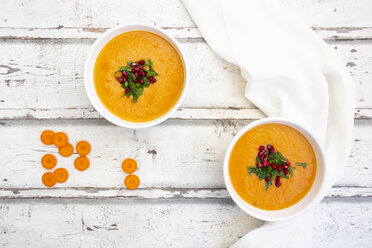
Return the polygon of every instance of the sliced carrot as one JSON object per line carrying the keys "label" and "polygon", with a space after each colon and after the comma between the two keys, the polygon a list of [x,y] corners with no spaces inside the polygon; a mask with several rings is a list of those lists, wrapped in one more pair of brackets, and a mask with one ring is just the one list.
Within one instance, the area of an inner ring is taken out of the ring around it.
{"label": "sliced carrot", "polygon": [[140,183],[140,178],[139,180],[138,176],[131,174],[132,175],[128,175],[125,179],[124,183],[127,188],[131,190],[137,189]]}
{"label": "sliced carrot", "polygon": [[53,172],[56,178],[56,181],[59,183],[63,183],[68,180],[69,175],[68,171],[64,168],[59,168],[57,169]]}
{"label": "sliced carrot", "polygon": [[53,139],[55,135],[55,133],[51,130],[46,130],[44,131],[43,131],[40,137],[41,141],[46,145],[50,145],[53,144]]}
{"label": "sliced carrot", "polygon": [[54,155],[50,154],[47,154],[42,157],[41,162],[42,166],[46,169],[51,169],[55,167],[57,163],[57,159]]}
{"label": "sliced carrot", "polygon": [[75,159],[74,164],[75,168],[80,171],[84,171],[85,170],[90,166],[90,162],[88,158],[84,156],[79,156],[79,157]]}
{"label": "sliced carrot", "polygon": [[130,174],[134,173],[136,171],[137,167],[137,163],[134,159],[130,158],[125,159],[122,163],[122,169],[125,173]]}
{"label": "sliced carrot", "polygon": [[72,155],[74,151],[74,147],[69,143],[67,143],[67,144],[61,147],[59,147],[59,154],[63,156],[64,157],[68,157]]}
{"label": "sliced carrot", "polygon": [[53,187],[56,183],[56,178],[54,174],[50,172],[47,172],[43,174],[42,179],[43,184],[48,187]]}
{"label": "sliced carrot", "polygon": [[76,148],[77,153],[82,156],[85,156],[89,154],[91,150],[91,146],[89,142],[85,141],[81,141],[77,143]]}
{"label": "sliced carrot", "polygon": [[66,133],[62,132],[58,132],[56,133],[55,134],[55,135],[53,139],[53,144],[58,147],[61,147],[67,144],[68,142],[68,135],[67,137]]}

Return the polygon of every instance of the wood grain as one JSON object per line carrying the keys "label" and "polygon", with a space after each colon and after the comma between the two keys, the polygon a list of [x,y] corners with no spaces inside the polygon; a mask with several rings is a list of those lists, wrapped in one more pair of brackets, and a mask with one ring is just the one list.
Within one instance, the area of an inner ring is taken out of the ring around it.
{"label": "wood grain", "polygon": [[[230,200],[222,179],[222,161],[226,147],[238,130],[252,120],[261,118],[265,115],[244,97],[245,83],[236,67],[219,58],[208,46],[180,1],[168,0],[122,0],[24,1],[2,1],[0,11],[0,239],[0,247],[227,247],[246,233],[263,223],[244,213]],[[315,210],[313,247],[348,247],[369,248],[372,241],[371,231],[372,221],[372,172],[370,151],[372,147],[372,1],[368,0],[299,0],[280,0],[299,16],[333,47],[354,78],[357,92],[355,119],[354,141],[348,165],[343,175]],[[83,87],[83,64],[90,47],[96,38],[109,28],[131,22],[144,22],[164,28],[179,41],[190,63],[192,74],[190,91],[182,106],[168,121],[154,128],[134,131],[116,127],[102,119],[90,104]],[[84,173],[73,169],[73,157],[61,159],[55,148],[42,145],[39,140],[40,132],[46,128],[67,131],[73,144],[84,138],[92,142],[93,149],[91,155],[92,167]],[[60,167],[66,167],[71,174],[68,181],[51,189],[45,188],[40,179],[45,170],[40,165],[40,157],[47,152],[56,154]],[[120,169],[121,160],[131,155],[140,162],[138,173],[142,181],[140,190],[130,191],[123,188],[124,173]]]}
{"label": "wood grain", "polygon": [[[128,0],[119,2],[113,0],[107,1],[96,1],[88,0],[63,2],[65,1],[54,1],[46,4],[41,0],[27,2],[11,1],[2,4],[2,17],[0,21],[0,37],[4,39],[39,39],[62,38],[76,38],[81,39],[96,38],[109,28],[121,24],[135,22],[143,22],[153,24],[168,29],[170,33],[176,37],[201,38],[200,34],[181,2],[172,0],[156,1],[137,0],[132,2]],[[372,39],[372,25],[369,18],[372,5],[370,1],[366,0],[355,1],[351,0],[337,1],[339,0],[319,1],[315,3],[311,0],[303,0],[299,1],[281,0],[285,5],[302,19],[325,39],[339,39],[343,40],[352,39]],[[104,14],[101,9],[105,9]]]}
{"label": "wood grain", "polygon": [[[62,39],[97,39],[102,34],[110,28],[108,27],[65,27],[62,25],[55,27],[36,28],[22,27],[0,27],[0,39],[19,40],[39,40]],[[355,40],[372,40],[372,27],[319,27],[315,26],[311,28],[327,41],[340,40],[338,41]],[[181,40],[203,40],[203,38],[197,27],[193,26],[194,27],[160,27],[167,31],[171,36]]]}
{"label": "wood grain", "polygon": [[[5,55],[0,57],[0,115],[0,119],[25,119],[29,118],[42,119],[62,118],[67,119],[95,118],[99,117],[92,107],[85,93],[83,82],[83,69],[84,61],[92,42],[88,41],[69,42],[65,41],[43,41],[39,42],[13,41],[2,41],[0,48],[0,52]],[[264,116],[244,96],[245,81],[240,75],[239,68],[228,63],[217,56],[204,41],[192,42],[186,41],[180,43],[188,59],[192,71],[197,72],[191,74],[190,89],[182,106],[184,110],[177,113],[174,118],[189,119],[202,119],[206,118],[225,119],[255,119]],[[370,118],[372,106],[372,50],[369,42],[337,42],[333,45],[353,76],[357,91],[356,118]]]}
{"label": "wood grain", "polygon": [[[108,124],[105,120],[65,121],[9,121],[1,122],[0,143],[0,154],[2,158],[0,165],[0,186],[2,190],[0,196],[4,198],[25,198],[42,197],[113,197],[117,196],[127,198],[133,197],[137,192],[122,191],[123,183],[125,176],[121,169],[121,162],[128,157],[134,157],[139,163],[139,169],[136,173],[141,179],[141,189],[138,193],[138,198],[153,198],[159,192],[159,198],[168,195],[176,199],[182,190],[181,195],[189,195],[195,190],[195,197],[206,198],[210,193],[213,199],[219,195],[226,197],[224,183],[222,175],[222,168],[225,151],[233,136],[245,125],[251,121],[200,121],[170,120],[159,126],[142,130],[128,130]],[[372,184],[370,179],[372,175],[372,170],[370,166],[372,159],[368,154],[371,147],[372,129],[372,120],[361,120],[356,122],[354,133],[354,141],[349,163],[345,172],[336,184],[337,189],[330,192],[328,196],[351,197],[371,197]],[[91,161],[91,167],[85,172],[76,171],[72,164],[77,155],[67,158],[61,157],[54,146],[46,146],[39,141],[40,133],[45,129],[49,129],[57,131],[64,131],[69,135],[70,141],[74,146],[81,139],[90,141],[92,145],[92,151],[89,157]],[[70,177],[67,183],[56,185],[56,190],[42,190],[38,192],[39,188],[44,188],[40,179],[45,170],[41,167],[40,160],[45,153],[51,153],[56,155],[58,160],[58,167],[65,167],[70,171]]]}
{"label": "wood grain", "polygon": [[[0,201],[0,246],[9,247],[144,247],[227,247],[253,228],[260,226],[262,222],[247,215],[238,208],[229,200],[188,200],[184,199],[170,200],[81,200],[48,199],[50,200],[4,200]],[[372,241],[370,233],[372,204],[370,200],[359,201],[326,199],[315,208],[313,247],[347,248],[352,247],[369,248]],[[13,218],[3,218],[9,216]]]}
{"label": "wood grain", "polygon": [[[42,199],[46,200],[53,199],[131,199],[133,200],[138,199],[230,199],[230,196],[225,188],[176,188],[168,187],[158,188],[154,187],[144,188],[140,188],[135,191],[126,189],[125,187],[114,187],[110,188],[106,187],[62,187],[47,188],[43,187],[39,188],[32,187],[28,188],[23,187],[19,188],[7,188],[5,187],[0,189],[0,199]],[[325,198],[352,199],[358,200],[363,199],[368,199],[372,198],[372,188],[367,186],[343,186],[337,185],[331,188]]]}

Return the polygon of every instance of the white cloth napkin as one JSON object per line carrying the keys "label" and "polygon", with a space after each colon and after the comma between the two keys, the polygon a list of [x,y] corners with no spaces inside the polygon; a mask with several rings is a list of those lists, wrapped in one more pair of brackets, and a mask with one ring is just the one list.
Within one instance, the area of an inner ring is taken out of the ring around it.
{"label": "white cloth napkin", "polygon": [[[311,29],[290,12],[278,0],[182,0],[205,39],[215,52],[228,61],[239,66],[243,76],[247,81],[245,96],[268,116],[281,116],[301,123],[317,137],[325,149],[327,164],[327,183],[330,188],[344,169],[348,158],[352,139],[355,95],[353,82],[348,72],[336,57],[333,50]],[[248,233],[231,247],[277,247],[311,247],[312,211],[288,221],[268,223]]]}

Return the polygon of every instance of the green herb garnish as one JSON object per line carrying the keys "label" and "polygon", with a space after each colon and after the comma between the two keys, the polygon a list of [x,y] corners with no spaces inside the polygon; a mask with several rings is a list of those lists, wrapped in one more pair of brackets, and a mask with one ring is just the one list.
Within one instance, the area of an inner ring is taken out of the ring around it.
{"label": "green herb garnish", "polygon": [[[293,176],[293,172],[295,169],[295,167],[292,167],[290,163],[279,151],[275,151],[274,147],[270,145],[267,145],[267,150],[264,146],[260,146],[258,155],[256,158],[256,165],[254,166],[248,167],[249,176],[252,174],[256,174],[259,179],[265,181],[265,190],[268,190],[271,185],[273,184],[273,180],[275,180],[275,186],[278,187],[281,185],[280,179],[282,178],[289,179],[289,176]],[[302,166],[302,167],[306,168],[306,163],[296,163],[296,165]]]}
{"label": "green herb garnish", "polygon": [[308,167],[307,166],[307,164],[305,163],[295,163],[296,165],[301,166],[304,168]]}
{"label": "green herb garnish", "polygon": [[141,60],[137,62],[128,61],[127,66],[123,66],[119,68],[119,70],[115,72],[115,76],[122,86],[124,90],[124,96],[128,97],[132,96],[132,102],[137,102],[138,98],[143,94],[144,87],[148,87],[152,84],[156,82],[155,76],[160,75],[152,69],[153,65],[152,61],[149,59],[147,60]]}

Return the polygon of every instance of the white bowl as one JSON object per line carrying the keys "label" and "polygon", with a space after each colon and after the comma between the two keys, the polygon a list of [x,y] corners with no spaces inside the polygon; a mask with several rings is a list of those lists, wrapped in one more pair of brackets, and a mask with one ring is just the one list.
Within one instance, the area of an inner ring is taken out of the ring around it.
{"label": "white bowl", "polygon": [[[291,121],[280,118],[265,118],[251,123],[240,130],[230,144],[225,155],[223,172],[226,186],[229,193],[234,202],[244,211],[254,217],[268,221],[279,221],[289,219],[299,215],[312,208],[318,203],[320,202],[323,197],[325,186],[326,170],[324,153],[318,142],[313,135],[300,125]],[[236,192],[231,182],[229,172],[229,159],[233,148],[242,135],[246,133],[249,130],[259,125],[267,123],[277,123],[287,125],[297,130],[305,136],[312,146],[317,160],[317,170],[315,179],[311,189],[304,198],[297,203],[287,208],[279,210],[264,210],[254,207],[243,200]]]}
{"label": "white bowl", "polygon": [[[86,60],[84,70],[84,78],[85,88],[89,99],[96,110],[106,119],[116,125],[128,128],[144,128],[154,126],[166,120],[171,114],[175,112],[185,97],[189,82],[189,70],[185,58],[177,41],[160,28],[146,24],[131,24],[127,25],[121,25],[108,30],[97,39],[92,46]],[[102,48],[111,40],[115,37],[121,34],[130,31],[147,31],[159,35],[170,43],[177,51],[182,61],[184,70],[184,84],[182,92],[176,104],[165,114],[153,120],[145,122],[131,122],[119,118],[106,109],[100,100],[95,90],[93,77],[93,73],[96,60]]]}

